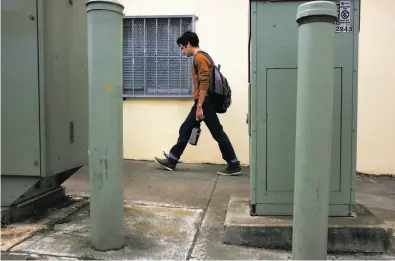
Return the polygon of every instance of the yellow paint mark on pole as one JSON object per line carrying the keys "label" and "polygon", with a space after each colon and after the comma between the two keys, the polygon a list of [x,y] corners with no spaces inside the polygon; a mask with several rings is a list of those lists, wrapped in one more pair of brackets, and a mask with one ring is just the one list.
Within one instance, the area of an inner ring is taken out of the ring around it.
{"label": "yellow paint mark on pole", "polygon": [[110,86],[106,86],[106,90],[108,91],[112,91],[112,88]]}

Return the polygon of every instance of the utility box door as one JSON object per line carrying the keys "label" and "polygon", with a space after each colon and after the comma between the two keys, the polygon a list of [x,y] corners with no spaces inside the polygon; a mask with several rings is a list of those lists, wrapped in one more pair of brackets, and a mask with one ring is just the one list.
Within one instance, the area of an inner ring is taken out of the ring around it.
{"label": "utility box door", "polygon": [[37,2],[34,0],[1,0],[1,42],[2,64],[1,68],[2,80],[1,84],[2,88],[1,93],[1,131],[2,139],[1,150],[2,175],[17,175],[40,176],[40,139],[39,116],[39,85],[38,62],[37,14]]}
{"label": "utility box door", "polygon": [[[293,208],[295,157],[296,112],[297,88],[298,42],[298,25],[296,21],[297,7],[308,1],[280,1],[276,2],[258,1],[251,1],[251,93],[250,97],[251,123],[251,202],[259,213],[291,215]],[[330,212],[334,215],[347,215],[351,198],[350,193],[353,164],[352,157],[353,90],[354,42],[354,32],[352,31],[335,33],[335,61],[334,112],[332,154],[332,163],[330,204],[332,204]]]}

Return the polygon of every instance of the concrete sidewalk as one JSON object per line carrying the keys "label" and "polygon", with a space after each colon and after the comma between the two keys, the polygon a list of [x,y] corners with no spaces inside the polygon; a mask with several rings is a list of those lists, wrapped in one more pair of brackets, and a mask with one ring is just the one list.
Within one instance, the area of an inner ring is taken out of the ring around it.
{"label": "concrete sidewalk", "polygon": [[[88,199],[90,191],[89,172],[86,166],[64,183],[66,193],[78,201],[73,210],[57,210],[56,213],[64,212],[63,216],[45,227],[31,236],[11,245],[7,248],[2,244],[2,259],[179,259],[240,259],[291,259],[291,252],[279,251],[228,245],[223,243],[224,224],[230,196],[249,197],[249,180],[248,169],[244,169],[243,176],[229,177],[217,176],[216,171],[219,166],[209,165],[180,164],[175,172],[162,171],[152,162],[125,161],[124,170],[126,246],[120,251],[99,252],[92,250],[89,245],[89,210]],[[357,181],[357,202],[366,206],[376,215],[395,227],[395,178],[358,176]],[[327,259],[356,259],[395,260],[395,250],[385,254],[329,255]]]}

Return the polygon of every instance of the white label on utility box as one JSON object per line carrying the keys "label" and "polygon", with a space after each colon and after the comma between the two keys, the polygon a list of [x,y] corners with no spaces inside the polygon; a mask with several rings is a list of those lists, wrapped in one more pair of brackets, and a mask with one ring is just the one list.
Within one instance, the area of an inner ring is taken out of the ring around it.
{"label": "white label on utility box", "polygon": [[339,33],[343,33],[352,32],[353,30],[352,21],[351,14],[352,16],[351,1],[349,0],[341,0],[337,2],[338,19],[336,23],[336,32]]}

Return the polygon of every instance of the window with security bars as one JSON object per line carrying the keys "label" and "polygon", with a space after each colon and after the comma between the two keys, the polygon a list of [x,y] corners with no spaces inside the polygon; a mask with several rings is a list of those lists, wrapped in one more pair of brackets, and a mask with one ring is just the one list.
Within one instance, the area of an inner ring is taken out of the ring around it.
{"label": "window with security bars", "polygon": [[184,17],[125,17],[123,23],[124,46],[123,63],[123,75],[124,97],[191,97],[192,93],[192,88],[191,69],[192,59],[182,55],[176,41],[185,31],[194,29],[193,22],[195,17],[191,16]]}

